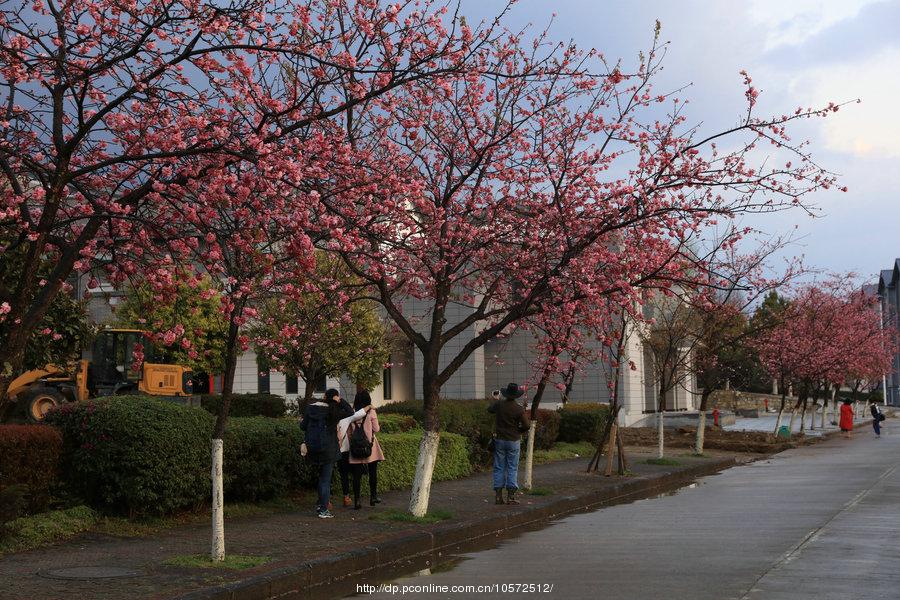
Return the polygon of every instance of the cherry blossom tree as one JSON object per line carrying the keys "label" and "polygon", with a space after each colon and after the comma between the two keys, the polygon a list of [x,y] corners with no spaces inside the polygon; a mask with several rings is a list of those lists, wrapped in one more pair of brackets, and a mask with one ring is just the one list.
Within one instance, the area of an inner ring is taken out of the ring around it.
{"label": "cherry blossom tree", "polygon": [[[413,82],[458,70],[490,35],[487,31],[463,36],[444,4],[404,0],[388,5],[362,0],[237,0],[228,4],[157,0],[18,0],[4,4],[0,18],[0,229],[3,251],[23,254],[22,275],[15,284],[0,289],[5,325],[0,352],[0,403],[5,402],[7,385],[21,367],[26,342],[71,273],[106,268],[113,284],[142,268],[142,259],[154,244],[177,241],[155,229],[169,224],[164,197],[207,185],[215,176],[228,177],[226,166],[248,162],[265,173],[264,162],[273,157],[300,162],[337,142],[320,123],[348,117],[354,109]],[[169,253],[194,243],[187,232]],[[285,148],[288,139],[300,139],[305,143]],[[49,273],[42,273],[41,264],[54,264]]]}
{"label": "cherry blossom tree", "polygon": [[[477,348],[566,296],[597,299],[637,287],[655,267],[641,262],[670,252],[670,235],[679,238],[718,219],[752,211],[769,212],[803,204],[808,193],[833,185],[835,179],[812,161],[804,145],[790,141],[786,130],[793,121],[834,111],[835,105],[762,119],[755,114],[758,91],[744,74],[747,109],[738,124],[709,134],[687,123],[686,106],[677,95],[656,91],[652,85],[666,50],[656,42],[632,69],[567,45],[551,45],[545,35],[525,44],[523,33],[515,33],[483,50],[464,76],[438,78],[406,89],[372,119],[379,125],[367,137],[348,127],[358,148],[370,148],[390,170],[373,171],[378,183],[351,205],[323,197],[323,202],[351,241],[339,252],[421,354],[425,423],[409,510],[415,515],[425,515],[440,432],[437,409],[442,387]],[[764,144],[780,157],[777,163],[759,155]],[[590,288],[577,292],[585,281],[592,281]],[[633,255],[641,258],[632,262],[621,259]],[[412,309],[425,305],[424,315]]]}

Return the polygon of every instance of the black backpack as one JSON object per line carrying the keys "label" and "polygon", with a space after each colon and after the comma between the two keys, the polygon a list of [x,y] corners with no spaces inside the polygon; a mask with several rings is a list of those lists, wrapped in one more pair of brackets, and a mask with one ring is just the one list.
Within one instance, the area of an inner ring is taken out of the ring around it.
{"label": "black backpack", "polygon": [[352,458],[359,459],[365,459],[371,456],[373,444],[366,435],[364,427],[360,424],[355,423],[350,426],[353,427],[349,442],[349,451]]}
{"label": "black backpack", "polygon": [[315,416],[310,415],[306,430],[305,441],[309,455],[317,455],[322,453],[326,450],[327,438],[327,416],[324,414],[316,414]]}

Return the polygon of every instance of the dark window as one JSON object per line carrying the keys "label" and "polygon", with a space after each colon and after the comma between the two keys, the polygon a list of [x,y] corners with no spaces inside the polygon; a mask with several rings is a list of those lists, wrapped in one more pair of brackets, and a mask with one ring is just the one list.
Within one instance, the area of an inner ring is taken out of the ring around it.
{"label": "dark window", "polygon": [[320,393],[324,393],[326,390],[326,376],[323,374],[318,377],[314,380],[315,382],[315,392]]}
{"label": "dark window", "polygon": [[383,399],[388,400],[392,400],[392,371],[391,367],[383,369]]}
{"label": "dark window", "polygon": [[258,377],[258,393],[270,393],[270,375],[268,369],[264,369],[257,361]]}
{"label": "dark window", "polygon": [[287,375],[286,378],[286,390],[285,390],[287,394],[298,394],[298,378],[295,376]]}

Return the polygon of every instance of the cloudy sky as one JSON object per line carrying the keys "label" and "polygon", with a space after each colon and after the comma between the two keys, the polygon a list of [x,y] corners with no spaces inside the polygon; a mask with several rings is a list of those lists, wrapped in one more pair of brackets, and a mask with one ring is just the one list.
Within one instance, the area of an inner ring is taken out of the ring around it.
{"label": "cloudy sky", "polygon": [[[842,108],[840,112],[823,120],[809,121],[799,133],[811,141],[815,158],[823,166],[839,174],[850,193],[819,192],[813,200],[821,210],[815,219],[799,213],[772,214],[751,223],[772,233],[792,233],[798,238],[792,253],[804,255],[808,266],[834,271],[853,271],[868,279],[900,257],[900,0],[638,0],[613,2],[602,0],[520,0],[510,17],[510,24],[545,26],[556,12],[551,31],[555,39],[573,39],[582,47],[599,49],[609,58],[633,59],[650,41],[655,19],[662,21],[662,38],[671,42],[657,89],[674,88],[690,83],[691,118],[719,129],[733,125],[745,104],[739,71],[746,68],[762,92],[759,114],[791,112],[798,106],[814,106],[860,98],[863,102]],[[462,0],[462,12],[474,18],[493,14],[505,3],[501,0]]]}

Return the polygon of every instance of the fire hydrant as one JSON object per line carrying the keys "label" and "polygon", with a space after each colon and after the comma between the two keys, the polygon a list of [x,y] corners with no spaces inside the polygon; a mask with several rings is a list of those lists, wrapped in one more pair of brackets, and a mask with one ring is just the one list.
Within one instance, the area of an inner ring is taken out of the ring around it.
{"label": "fire hydrant", "polygon": [[719,427],[719,409],[715,408],[712,413],[714,422],[714,426]]}

